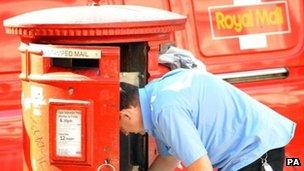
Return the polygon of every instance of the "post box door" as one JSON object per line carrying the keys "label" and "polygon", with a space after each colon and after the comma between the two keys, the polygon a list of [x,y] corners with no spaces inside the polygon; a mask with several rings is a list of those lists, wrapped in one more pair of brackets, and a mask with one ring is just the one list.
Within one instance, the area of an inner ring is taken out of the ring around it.
{"label": "post box door", "polygon": [[[26,66],[29,72],[21,74],[23,81],[24,99],[30,102],[29,108],[25,108],[23,116],[26,129],[25,136],[30,138],[29,142],[25,144],[25,148],[31,147],[32,151],[25,153],[26,161],[30,161],[24,170],[103,170],[114,168],[119,171],[119,158],[120,154],[119,149],[119,96],[120,48],[115,46],[91,46],[85,45],[81,46],[59,45],[29,44],[27,55]],[[32,128],[35,123],[35,130]]]}

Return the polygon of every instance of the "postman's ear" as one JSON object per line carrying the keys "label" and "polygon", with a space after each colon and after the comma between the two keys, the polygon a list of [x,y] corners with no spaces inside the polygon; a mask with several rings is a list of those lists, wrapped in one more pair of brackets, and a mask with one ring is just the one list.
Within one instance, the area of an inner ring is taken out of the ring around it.
{"label": "postman's ear", "polygon": [[130,110],[128,109],[124,109],[120,111],[120,118],[123,119],[121,118],[125,119],[129,119],[130,120],[132,115]]}

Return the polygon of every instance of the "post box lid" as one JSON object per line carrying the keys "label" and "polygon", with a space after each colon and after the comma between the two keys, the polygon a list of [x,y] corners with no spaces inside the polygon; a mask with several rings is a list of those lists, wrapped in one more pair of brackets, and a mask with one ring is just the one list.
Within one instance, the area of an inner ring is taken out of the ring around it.
{"label": "post box lid", "polygon": [[65,7],[48,9],[36,11],[24,14],[7,19],[3,22],[7,34],[12,34],[31,37],[34,36],[99,36],[122,35],[151,34],[158,34],[170,32],[177,30],[183,29],[186,21],[186,17],[182,15],[167,11],[148,7],[128,5],[102,5],[100,6],[85,6]]}

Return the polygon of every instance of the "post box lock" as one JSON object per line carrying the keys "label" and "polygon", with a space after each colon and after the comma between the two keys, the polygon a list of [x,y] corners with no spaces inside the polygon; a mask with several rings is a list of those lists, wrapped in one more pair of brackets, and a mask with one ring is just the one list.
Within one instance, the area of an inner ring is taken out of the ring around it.
{"label": "post box lock", "polygon": [[97,171],[102,171],[107,170],[116,171],[115,167],[111,164],[110,165],[109,159],[106,159],[103,164],[102,164],[98,166]]}
{"label": "post box lock", "polygon": [[68,89],[68,93],[70,96],[74,94],[74,90],[75,91],[73,87],[69,87]]}

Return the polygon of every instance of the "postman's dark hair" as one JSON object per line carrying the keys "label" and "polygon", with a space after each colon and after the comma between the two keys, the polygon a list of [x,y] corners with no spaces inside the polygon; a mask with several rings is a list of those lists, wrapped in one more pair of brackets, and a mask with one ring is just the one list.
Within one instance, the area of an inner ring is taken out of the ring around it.
{"label": "postman's dark hair", "polygon": [[120,110],[128,108],[131,106],[136,106],[139,102],[139,98],[138,87],[128,83],[122,82],[120,84]]}

